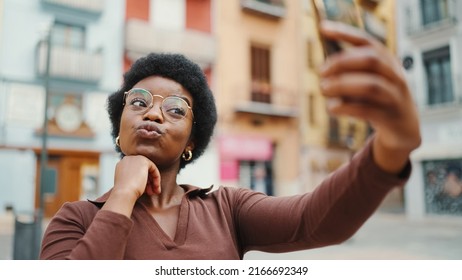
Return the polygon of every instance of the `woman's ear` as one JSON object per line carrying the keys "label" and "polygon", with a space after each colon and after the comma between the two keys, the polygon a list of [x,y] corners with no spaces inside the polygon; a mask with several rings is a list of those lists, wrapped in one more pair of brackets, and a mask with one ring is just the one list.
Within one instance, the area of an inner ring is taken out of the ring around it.
{"label": "woman's ear", "polygon": [[191,140],[189,140],[185,148],[185,150],[193,151],[195,147],[195,145],[193,141]]}

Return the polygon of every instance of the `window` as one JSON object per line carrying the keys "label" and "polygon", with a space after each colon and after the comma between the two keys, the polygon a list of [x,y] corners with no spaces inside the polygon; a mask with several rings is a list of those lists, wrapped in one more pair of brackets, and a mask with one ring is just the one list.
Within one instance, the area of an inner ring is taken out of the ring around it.
{"label": "window", "polygon": [[82,26],[78,26],[64,23],[56,22],[53,27],[52,42],[52,46],[59,46],[71,48],[76,49],[83,49],[85,46],[85,28]]}
{"label": "window", "polygon": [[452,79],[450,52],[449,46],[447,46],[442,48],[427,52],[423,54],[424,65],[427,77],[427,81],[428,105],[433,105],[437,104],[450,103],[454,101],[454,96],[453,92]]}
{"label": "window", "polygon": [[420,0],[421,6],[422,17],[422,21],[423,25],[425,25],[433,23],[449,18],[449,15],[448,0]]}
{"label": "window", "polygon": [[256,102],[271,103],[271,93],[270,60],[270,51],[268,48],[253,46],[251,48],[251,69],[252,89],[252,93],[251,100]]}
{"label": "window", "polygon": [[432,213],[441,214],[462,215],[462,159],[447,159],[445,160],[437,160],[425,161],[422,163],[425,186],[425,195],[426,213]]}
{"label": "window", "polygon": [[272,165],[271,161],[239,161],[239,186],[249,187],[255,191],[264,193],[268,195],[273,195],[273,186],[272,169]]}

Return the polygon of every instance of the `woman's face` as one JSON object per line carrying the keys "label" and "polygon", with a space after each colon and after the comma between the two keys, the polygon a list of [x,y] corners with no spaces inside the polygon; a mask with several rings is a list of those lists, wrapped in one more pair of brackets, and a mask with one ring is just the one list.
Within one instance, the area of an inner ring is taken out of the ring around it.
{"label": "woman's face", "polygon": [[194,146],[190,138],[193,121],[193,115],[192,111],[193,101],[191,94],[180,84],[173,80],[157,76],[152,76],[139,81],[124,97],[124,107],[121,118],[119,135],[120,147],[122,151],[125,155],[141,155],[145,156],[155,163],[159,169],[167,168],[173,165],[179,165],[181,156],[185,149],[193,150]]}

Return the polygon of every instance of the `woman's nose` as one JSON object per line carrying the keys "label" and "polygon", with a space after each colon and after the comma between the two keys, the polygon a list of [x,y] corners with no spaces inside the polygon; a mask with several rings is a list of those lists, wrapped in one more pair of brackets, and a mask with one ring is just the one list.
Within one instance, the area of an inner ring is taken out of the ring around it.
{"label": "woman's nose", "polygon": [[148,120],[162,123],[164,120],[162,111],[160,106],[159,106],[155,104],[151,106],[150,106],[144,114],[143,117],[144,120]]}

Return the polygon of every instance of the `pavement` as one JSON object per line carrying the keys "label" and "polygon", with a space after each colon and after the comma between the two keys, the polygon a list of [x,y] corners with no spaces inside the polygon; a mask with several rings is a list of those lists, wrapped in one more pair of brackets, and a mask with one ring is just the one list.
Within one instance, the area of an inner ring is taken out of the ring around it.
{"label": "pavement", "polygon": [[[462,216],[430,216],[418,221],[411,221],[402,213],[379,211],[373,215],[353,237],[341,244],[322,248],[279,254],[274,254],[259,252],[248,252],[243,259],[256,260],[266,259],[271,260],[301,260],[305,259],[316,260],[462,260]],[[0,260],[11,260],[13,255],[14,217],[11,213],[6,215],[0,215]],[[44,218],[43,230],[48,221]]]}
{"label": "pavement", "polygon": [[426,217],[418,221],[411,221],[402,213],[379,212],[372,216],[358,231],[354,236],[342,244],[303,251],[280,254],[272,254],[260,252],[249,252],[244,259],[279,259],[298,260],[302,259],[317,260],[462,260],[462,216],[436,216]]}

